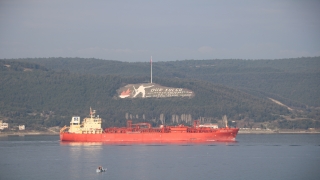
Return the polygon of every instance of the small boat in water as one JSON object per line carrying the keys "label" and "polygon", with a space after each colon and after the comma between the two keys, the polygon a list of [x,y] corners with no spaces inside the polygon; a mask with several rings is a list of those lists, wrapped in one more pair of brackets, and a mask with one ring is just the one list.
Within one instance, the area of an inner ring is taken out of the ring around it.
{"label": "small boat in water", "polygon": [[97,173],[105,172],[107,169],[108,168],[105,169],[101,166],[99,166],[96,170]]}

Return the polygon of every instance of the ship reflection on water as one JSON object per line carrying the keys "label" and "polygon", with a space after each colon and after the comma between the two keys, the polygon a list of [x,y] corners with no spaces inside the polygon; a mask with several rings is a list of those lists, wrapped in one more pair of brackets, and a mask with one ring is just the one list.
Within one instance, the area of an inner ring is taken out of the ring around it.
{"label": "ship reflection on water", "polygon": [[239,141],[222,141],[198,142],[153,142],[72,142],[60,141],[60,145],[65,146],[105,146],[109,145],[114,146],[140,146],[138,145],[145,146],[164,146],[168,145],[187,146],[201,145],[212,146],[220,145],[231,146],[237,146],[238,142]]}
{"label": "ship reflection on water", "polygon": [[68,142],[60,141],[60,145],[67,146],[100,146],[104,144],[105,143],[99,142]]}

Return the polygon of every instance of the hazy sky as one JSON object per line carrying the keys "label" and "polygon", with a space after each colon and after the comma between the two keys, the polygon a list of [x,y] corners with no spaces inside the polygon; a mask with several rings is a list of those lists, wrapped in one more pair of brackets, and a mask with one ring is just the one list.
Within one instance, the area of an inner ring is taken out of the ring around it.
{"label": "hazy sky", "polygon": [[0,0],[0,58],[68,57],[97,58],[101,59],[127,61],[149,61],[151,54],[154,61],[166,61],[190,59],[269,59],[290,58],[306,56],[320,56],[320,0],[246,0],[242,1],[214,0],[162,0],[158,1],[148,0],[51,0]]}

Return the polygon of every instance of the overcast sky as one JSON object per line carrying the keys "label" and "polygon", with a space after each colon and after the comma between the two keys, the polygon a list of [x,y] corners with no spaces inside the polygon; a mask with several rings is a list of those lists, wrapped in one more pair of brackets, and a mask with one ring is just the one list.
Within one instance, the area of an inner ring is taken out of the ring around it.
{"label": "overcast sky", "polygon": [[243,1],[213,0],[162,0],[158,1],[146,0],[52,0],[0,0],[0,58],[68,57],[95,58],[110,60],[129,61],[149,61],[151,54],[154,61],[169,61],[189,59],[272,59],[320,56],[320,0],[247,0]]}

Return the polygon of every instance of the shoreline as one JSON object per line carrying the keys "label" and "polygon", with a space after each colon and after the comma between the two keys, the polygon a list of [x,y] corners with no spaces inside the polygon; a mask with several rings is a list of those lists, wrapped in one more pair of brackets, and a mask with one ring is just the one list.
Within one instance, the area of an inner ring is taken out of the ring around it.
{"label": "shoreline", "polygon": [[7,132],[5,133],[1,132],[0,135],[0,137],[16,136],[45,136],[43,135],[52,136],[58,136],[59,134],[60,133],[46,132],[26,132],[22,133],[18,132],[20,133]]}
{"label": "shoreline", "polygon": [[270,130],[239,130],[238,134],[320,134],[320,131],[316,131],[300,130],[274,130],[276,131]]}

